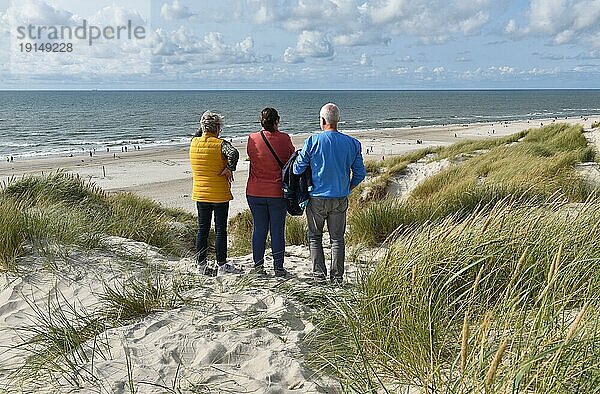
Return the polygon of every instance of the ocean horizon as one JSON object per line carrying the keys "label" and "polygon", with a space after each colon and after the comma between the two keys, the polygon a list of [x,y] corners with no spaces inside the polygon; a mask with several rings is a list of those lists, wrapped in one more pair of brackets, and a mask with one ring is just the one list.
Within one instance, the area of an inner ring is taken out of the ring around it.
{"label": "ocean horizon", "polygon": [[349,131],[432,126],[573,117],[586,117],[600,114],[600,93],[594,89],[561,89],[471,90],[186,90],[61,90],[0,91],[0,156],[33,157],[51,155],[63,155],[123,146],[155,147],[186,144],[197,130],[199,117],[206,109],[221,113],[226,117],[222,137],[230,139],[245,139],[248,134],[259,129],[258,116],[262,108],[270,106],[278,109],[281,117],[281,130],[293,134],[318,132],[318,111],[325,102],[336,102],[343,112],[340,130]]}

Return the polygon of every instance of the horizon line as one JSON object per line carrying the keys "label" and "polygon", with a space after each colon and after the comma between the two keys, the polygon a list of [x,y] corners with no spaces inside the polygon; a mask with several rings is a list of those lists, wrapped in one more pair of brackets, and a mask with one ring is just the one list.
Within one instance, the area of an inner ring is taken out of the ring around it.
{"label": "horizon line", "polygon": [[0,89],[0,92],[270,92],[274,91],[281,92],[367,92],[431,92],[454,91],[523,91],[558,90],[562,91],[569,90],[574,90],[587,91],[600,90],[600,88],[572,88],[568,87],[566,88],[451,88],[429,89],[378,89],[374,88],[364,89],[301,89],[295,88],[285,89],[281,88],[269,89],[245,89],[241,88],[221,89],[180,89],[142,88],[126,89],[110,88],[106,89],[100,88],[84,88],[58,89],[54,88],[42,89]]}

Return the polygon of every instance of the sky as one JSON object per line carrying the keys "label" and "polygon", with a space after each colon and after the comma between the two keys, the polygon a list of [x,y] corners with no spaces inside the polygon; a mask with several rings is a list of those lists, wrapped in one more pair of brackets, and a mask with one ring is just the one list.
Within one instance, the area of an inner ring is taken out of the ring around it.
{"label": "sky", "polygon": [[[387,89],[451,89],[600,88],[600,0],[533,0],[529,1],[487,0],[201,0],[97,0],[93,2],[76,0],[0,0],[0,89]],[[144,38],[126,37],[119,39],[102,37],[90,43],[89,38],[49,37],[45,30],[41,37],[22,36],[23,29],[54,26],[76,28],[85,24],[101,30],[128,26],[144,28]],[[26,44],[71,45],[72,52],[26,51]]]}

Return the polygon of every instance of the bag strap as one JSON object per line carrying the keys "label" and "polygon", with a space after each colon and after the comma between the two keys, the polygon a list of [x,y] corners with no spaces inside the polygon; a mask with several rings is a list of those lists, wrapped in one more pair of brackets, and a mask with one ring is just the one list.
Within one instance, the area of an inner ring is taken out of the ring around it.
{"label": "bag strap", "polygon": [[284,163],[280,160],[270,143],[268,141],[263,131],[260,132],[260,133],[265,143],[275,159],[281,168],[285,167],[284,166]]}

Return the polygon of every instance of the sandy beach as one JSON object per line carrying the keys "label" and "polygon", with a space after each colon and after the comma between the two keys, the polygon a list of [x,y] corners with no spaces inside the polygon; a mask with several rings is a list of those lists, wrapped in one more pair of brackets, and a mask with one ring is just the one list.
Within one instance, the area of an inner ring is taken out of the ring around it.
{"label": "sandy beach", "polygon": [[[129,150],[128,152],[97,152],[92,158],[87,151],[73,157],[60,157],[56,156],[30,159],[19,159],[10,163],[5,161],[0,163],[0,179],[4,181],[27,174],[45,173],[60,170],[78,174],[85,179],[92,181],[105,190],[112,192],[124,191],[131,192],[153,199],[166,207],[182,209],[191,213],[196,213],[195,203],[190,199],[192,183],[188,159],[188,146],[175,146],[156,149]],[[529,128],[551,123],[555,121],[577,123],[589,127],[597,118],[568,118],[556,120],[549,119],[495,123],[483,123],[429,127],[370,130],[348,133],[362,141],[364,160],[376,160],[425,147],[448,145],[464,139],[485,138],[507,135]],[[230,217],[246,209],[245,190],[249,166],[246,153],[245,143],[238,137],[233,143],[240,152],[240,160],[232,188],[234,198],[230,206]],[[294,146],[299,149],[307,135],[293,135]],[[417,144],[418,139],[423,144]]]}

